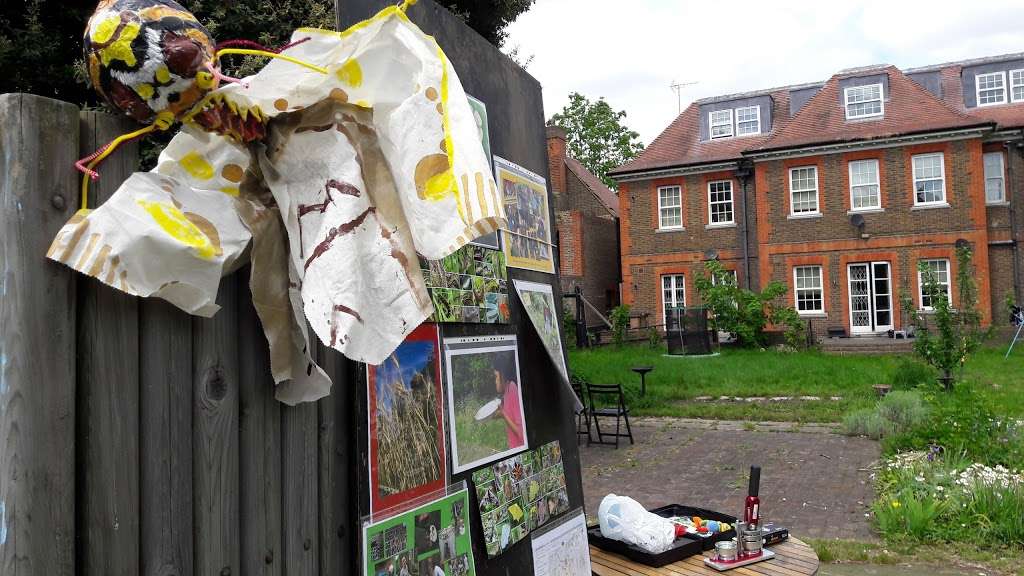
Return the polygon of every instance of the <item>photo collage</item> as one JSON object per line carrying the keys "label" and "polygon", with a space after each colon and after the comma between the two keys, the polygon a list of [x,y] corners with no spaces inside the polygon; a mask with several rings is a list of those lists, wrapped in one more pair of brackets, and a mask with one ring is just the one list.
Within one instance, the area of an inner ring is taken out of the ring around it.
{"label": "photo collage", "polygon": [[550,273],[554,273],[554,265],[551,240],[551,227],[546,180],[524,168],[499,157],[494,157],[496,182],[499,188],[504,206],[508,225],[503,238],[505,253],[508,265],[515,267]]}
{"label": "photo collage", "polygon": [[469,532],[468,501],[468,490],[461,490],[375,524],[369,524],[364,528],[365,558],[366,576],[468,576],[475,575],[471,538]]}
{"label": "photo collage", "polygon": [[521,540],[529,533],[569,510],[569,503],[559,442],[555,441],[500,461],[473,473],[473,481],[478,499],[486,549],[489,557],[497,556],[510,546]]}
{"label": "photo collage", "polygon": [[468,245],[440,260],[432,261],[420,258],[420,266],[435,310],[430,322],[448,322],[505,324],[510,321],[508,294],[508,284],[505,259],[503,251],[476,245]]}

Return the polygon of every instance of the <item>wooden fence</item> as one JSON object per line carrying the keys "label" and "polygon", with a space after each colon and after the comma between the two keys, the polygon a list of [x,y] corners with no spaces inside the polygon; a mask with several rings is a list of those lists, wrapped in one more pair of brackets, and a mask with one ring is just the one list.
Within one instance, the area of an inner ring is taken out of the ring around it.
{"label": "wooden fence", "polygon": [[[80,112],[76,106],[32,95],[0,94],[0,443],[0,575],[204,576],[349,574],[355,565],[358,507],[353,490],[359,455],[352,421],[359,395],[350,393],[358,369],[335,351],[318,346],[316,358],[334,380],[334,394],[318,402],[289,408],[274,400],[267,345],[248,293],[248,269],[223,279],[217,303],[223,308],[211,319],[192,317],[159,300],[131,298],[44,258],[51,239],[77,208],[79,180],[70,168],[75,160],[128,129],[128,123],[94,112]],[[93,196],[102,203],[137,166],[138,150],[132,144],[116,152],[103,165]]]}

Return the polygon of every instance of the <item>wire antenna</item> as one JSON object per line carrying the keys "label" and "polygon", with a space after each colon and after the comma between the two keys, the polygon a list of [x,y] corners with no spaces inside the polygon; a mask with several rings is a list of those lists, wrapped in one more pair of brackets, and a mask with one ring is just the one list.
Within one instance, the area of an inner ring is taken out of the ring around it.
{"label": "wire antenna", "polygon": [[676,93],[677,97],[677,114],[681,114],[681,92],[683,87],[694,85],[698,83],[698,81],[684,82],[676,82],[674,81],[670,84],[670,88]]}

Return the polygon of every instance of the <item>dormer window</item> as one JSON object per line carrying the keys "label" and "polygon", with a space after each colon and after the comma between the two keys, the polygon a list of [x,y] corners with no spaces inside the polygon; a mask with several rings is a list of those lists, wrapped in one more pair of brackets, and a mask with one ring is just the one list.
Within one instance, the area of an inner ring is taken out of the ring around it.
{"label": "dormer window", "polygon": [[1011,87],[1010,98],[1011,102],[1019,102],[1024,101],[1024,69],[1010,71],[1010,83]]}
{"label": "dormer window", "polygon": [[880,116],[884,114],[883,95],[882,83],[849,87],[844,90],[845,99],[846,115],[846,120]]}
{"label": "dormer window", "polygon": [[709,113],[710,138],[714,139],[716,138],[729,137],[733,136],[733,109],[713,111]]}
{"label": "dormer window", "polygon": [[984,74],[977,74],[975,78],[977,105],[980,106],[1003,104],[1007,102],[1006,95],[1006,75],[1004,71]]}
{"label": "dormer window", "polygon": [[736,108],[736,135],[757,134],[761,132],[760,127],[760,106],[752,106],[748,107]]}

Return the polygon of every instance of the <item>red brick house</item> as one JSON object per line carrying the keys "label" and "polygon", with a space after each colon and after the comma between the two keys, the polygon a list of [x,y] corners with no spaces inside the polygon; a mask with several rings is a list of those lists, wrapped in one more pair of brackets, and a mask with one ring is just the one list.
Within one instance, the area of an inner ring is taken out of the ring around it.
{"label": "red brick house", "polygon": [[826,81],[699,100],[686,109],[638,158],[612,171],[620,189],[623,301],[650,314],[651,324],[663,324],[665,308],[698,302],[693,280],[710,257],[736,273],[738,283],[756,288],[773,279],[787,284],[792,306],[821,330],[840,327],[848,334],[873,334],[901,328],[905,320],[898,295],[905,290],[918,309],[929,309],[928,296],[921,293],[918,265],[924,261],[956,299],[954,246],[959,240],[972,246],[984,323],[1006,322],[1005,299],[1009,294],[1020,302],[1024,261],[1018,247],[1024,212],[1016,208],[1024,199],[1024,53],[903,70],[890,66],[874,66],[842,71]]}
{"label": "red brick house", "polygon": [[[620,273],[618,237],[619,200],[615,193],[600,179],[567,153],[565,132],[561,127],[547,127],[550,185],[558,235],[561,288],[563,293],[573,293],[578,286],[582,289],[584,297],[603,313],[618,305]],[[595,325],[600,322],[588,312],[587,325]]]}

